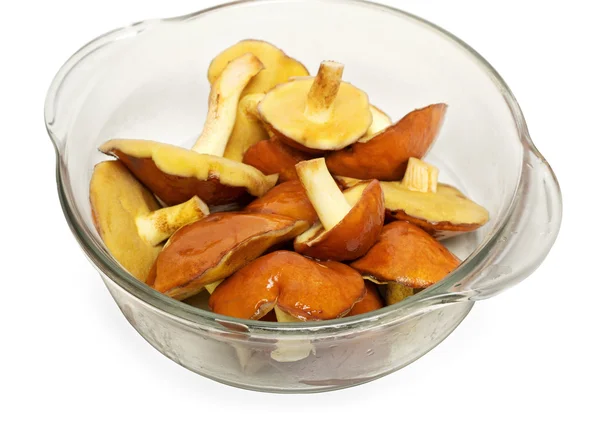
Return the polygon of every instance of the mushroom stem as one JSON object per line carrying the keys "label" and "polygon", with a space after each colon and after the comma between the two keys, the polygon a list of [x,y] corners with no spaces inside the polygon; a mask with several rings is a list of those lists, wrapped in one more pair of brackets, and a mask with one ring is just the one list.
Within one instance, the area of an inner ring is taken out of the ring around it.
{"label": "mushroom stem", "polygon": [[209,294],[212,294],[217,287],[223,280],[219,280],[212,283],[206,284],[205,287]]}
{"label": "mushroom stem", "polygon": [[384,294],[387,305],[391,305],[399,302],[409,297],[414,295],[414,289],[399,283],[391,282],[387,284],[385,289]]}
{"label": "mushroom stem", "polygon": [[153,246],[157,245],[169,237],[180,228],[196,221],[209,214],[209,209],[207,205],[195,195],[189,200],[181,204],[157,210],[144,215],[137,216],[135,221],[139,236],[147,243]]}
{"label": "mushroom stem", "polygon": [[436,167],[416,158],[411,157],[408,162],[407,169],[402,182],[407,189],[425,193],[428,192],[437,192],[437,188],[439,169]]}
{"label": "mushroom stem", "polygon": [[319,70],[307,95],[305,110],[305,116],[316,122],[324,123],[329,120],[334,103],[340,87],[344,66],[343,64],[331,61],[325,61],[320,64]]}
{"label": "mushroom stem", "polygon": [[278,322],[300,322],[301,320],[287,313],[282,310],[276,305],[275,305],[274,309],[276,317]]}
{"label": "mushroom stem", "polygon": [[264,68],[259,59],[251,53],[247,53],[230,62],[212,86],[209,98],[209,105],[207,117],[203,129],[192,150],[202,154],[208,154],[222,157],[235,123],[238,103],[242,92],[250,80]]}
{"label": "mushroom stem", "polygon": [[350,212],[351,208],[335,181],[327,169],[324,157],[305,161],[296,164],[296,171],[309,199],[313,206],[322,224],[326,231],[330,230],[343,220],[346,215]]}

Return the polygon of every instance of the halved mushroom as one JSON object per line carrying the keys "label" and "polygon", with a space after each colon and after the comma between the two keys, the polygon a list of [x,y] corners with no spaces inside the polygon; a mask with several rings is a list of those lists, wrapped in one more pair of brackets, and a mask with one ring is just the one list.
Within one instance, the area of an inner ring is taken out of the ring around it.
{"label": "halved mushroom", "polygon": [[283,216],[251,213],[233,213],[216,213],[182,228],[173,235],[156,260],[156,275],[152,285],[158,291],[176,299],[184,299],[200,292],[206,285],[227,277],[266,251],[269,247],[293,238],[308,227],[308,223]]}
{"label": "halved mushroom", "polygon": [[384,304],[378,291],[375,284],[369,281],[365,281],[366,292],[364,297],[361,301],[357,302],[349,313],[344,317],[348,317],[365,313],[379,309],[384,307]]}
{"label": "halved mushroom", "polygon": [[145,215],[140,215],[136,217],[136,227],[141,238],[149,244],[155,246],[167,239],[180,228],[196,221],[211,213],[208,207],[202,200],[195,196],[184,203],[178,205],[160,209],[149,213]]}
{"label": "halved mushroom", "polygon": [[297,163],[296,168],[307,195],[316,211],[320,221],[305,233],[297,237],[294,243],[294,248],[297,252],[314,258],[341,261],[353,260],[365,254],[376,241],[383,227],[385,213],[383,193],[377,180],[372,180],[364,190],[359,200],[352,207],[347,201],[327,169],[323,158]]}
{"label": "halved mushroom", "polygon": [[264,93],[270,90],[275,86],[288,80],[293,77],[308,76],[308,70],[298,61],[288,56],[280,49],[266,41],[247,39],[237,43],[218,54],[212,61],[208,70],[208,79],[211,84],[215,82],[229,62],[246,53],[251,53],[257,57],[264,65],[265,69],[258,74],[253,78],[244,90],[242,96],[255,93]]}
{"label": "halved mushroom", "polygon": [[258,169],[266,175],[279,174],[279,181],[296,180],[297,176],[295,165],[299,162],[311,158],[307,153],[283,144],[276,136],[268,140],[263,140],[252,145],[245,153],[242,161],[246,164],[250,165]]}
{"label": "halved mushroom", "polygon": [[245,153],[250,147],[258,142],[269,138],[269,135],[261,119],[257,109],[258,104],[265,94],[259,93],[257,94],[249,94],[240,99],[237,110],[237,114],[234,126],[225,149],[224,157],[232,160],[241,162]]}
{"label": "halved mushroom", "polygon": [[361,179],[377,179],[383,181],[394,181],[402,179],[410,157],[422,158],[426,154],[437,137],[442,125],[447,108],[447,104],[435,104],[412,112],[393,125],[363,143],[356,143],[342,150],[331,153],[326,157],[327,165],[332,174]]}
{"label": "halved mushroom", "polygon": [[259,319],[276,307],[282,312],[299,320],[324,320],[342,317],[352,309],[355,303],[364,297],[366,289],[360,274],[345,264],[330,261],[318,262],[289,251],[277,251],[255,260],[224,281],[214,292],[209,299],[209,305],[215,313],[246,319]]}
{"label": "halved mushroom", "polygon": [[254,168],[222,157],[226,145],[235,121],[238,101],[240,94],[250,79],[263,68],[259,60],[251,54],[245,54],[229,63],[211,90],[207,119],[203,131],[191,151],[170,145],[146,140],[117,139],[108,141],[98,149],[103,152],[118,157],[137,178],[167,205],[176,205],[196,195],[209,205],[228,204],[249,195],[261,196],[275,184],[276,178],[266,176]]}
{"label": "halved mushroom", "polygon": [[[423,168],[420,163],[416,163],[415,170],[410,170],[403,182],[380,182],[384,194],[386,213],[389,218],[408,221],[420,227],[438,239],[442,239],[477,229],[489,221],[489,215],[486,209],[471,200],[454,187],[436,182],[432,179],[437,177],[436,169],[429,174],[430,168]],[[355,185],[344,191],[345,198],[351,204],[357,202],[366,188],[368,182],[354,183],[343,180],[345,185]],[[415,173],[425,170],[419,176]],[[420,181],[415,179],[420,177]]]}
{"label": "halved mushroom", "polygon": [[136,226],[136,217],[145,216],[158,209],[159,205],[151,193],[135,179],[123,164],[117,161],[106,161],[98,164],[94,167],[90,185],[90,200],[94,224],[98,232],[112,256],[130,273],[139,280],[145,281],[161,249],[145,242],[139,235]]}
{"label": "halved mushroom", "polygon": [[367,94],[348,83],[342,81],[343,64],[327,61],[322,63],[315,78],[293,80],[279,85],[266,94],[259,104],[258,109],[261,116],[278,138],[287,144],[307,152],[321,154],[325,151],[341,149],[355,142],[365,134],[372,122],[372,117]]}
{"label": "halved mushroom", "polygon": [[370,109],[372,116],[372,122],[367,131],[358,141],[362,143],[368,141],[392,125],[392,121],[390,117],[384,112],[375,106],[371,104]]}
{"label": "halved mushroom", "polygon": [[299,180],[291,180],[278,185],[273,188],[263,196],[250,203],[245,209],[246,212],[257,213],[265,213],[286,216],[294,219],[306,221],[311,225],[318,222],[319,218],[304,189],[304,188]]}
{"label": "halved mushroom", "polygon": [[451,272],[460,264],[460,260],[456,257],[443,245],[420,228],[408,222],[399,221],[388,224],[384,227],[378,240],[365,256],[351,263],[352,267],[362,273],[364,277],[379,283],[397,282],[413,289],[422,289],[434,284]]}

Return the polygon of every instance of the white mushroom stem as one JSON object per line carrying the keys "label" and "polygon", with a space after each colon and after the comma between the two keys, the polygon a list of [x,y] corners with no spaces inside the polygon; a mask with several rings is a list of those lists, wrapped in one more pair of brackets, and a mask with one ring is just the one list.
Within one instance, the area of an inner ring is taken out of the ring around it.
{"label": "white mushroom stem", "polygon": [[198,153],[219,156],[223,156],[228,141],[234,126],[237,112],[237,108],[241,93],[251,79],[264,68],[260,60],[251,53],[247,53],[230,62],[213,84],[210,92],[208,113],[203,130],[192,149]]}
{"label": "white mushroom stem", "polygon": [[351,207],[347,201],[328,170],[324,158],[318,158],[311,160],[304,161],[296,164],[296,170],[300,180],[324,228],[328,231],[337,225],[350,211]]}
{"label": "white mushroom stem", "polygon": [[437,188],[439,169],[432,165],[426,163],[419,159],[411,157],[408,162],[407,169],[402,182],[404,186],[410,190],[424,193],[429,192],[437,193]]}
{"label": "white mushroom stem", "polygon": [[210,213],[207,205],[195,195],[193,198],[181,204],[157,210],[145,215],[137,216],[135,221],[139,236],[147,243],[153,246],[157,245],[171,236],[175,231],[184,226],[199,220]]}
{"label": "white mushroom stem", "polygon": [[320,64],[319,70],[307,95],[305,110],[305,116],[314,122],[325,123],[330,119],[333,105],[340,87],[344,66],[343,64],[331,61],[325,61]]}

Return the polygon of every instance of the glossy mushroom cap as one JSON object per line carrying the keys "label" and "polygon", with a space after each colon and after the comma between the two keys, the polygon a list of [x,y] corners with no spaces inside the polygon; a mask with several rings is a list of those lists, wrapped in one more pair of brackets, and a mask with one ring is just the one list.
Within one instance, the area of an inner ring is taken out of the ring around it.
{"label": "glossy mushroom cap", "polygon": [[259,141],[249,148],[244,155],[242,162],[256,168],[266,175],[279,174],[279,182],[298,179],[295,166],[299,162],[309,159],[311,156],[304,152],[286,145],[281,142],[276,136],[270,139]]}
{"label": "glossy mushroom cap", "polygon": [[375,284],[369,281],[365,281],[366,292],[364,298],[360,301],[356,303],[352,309],[346,316],[347,317],[362,314],[376,310],[384,307],[385,306]]}

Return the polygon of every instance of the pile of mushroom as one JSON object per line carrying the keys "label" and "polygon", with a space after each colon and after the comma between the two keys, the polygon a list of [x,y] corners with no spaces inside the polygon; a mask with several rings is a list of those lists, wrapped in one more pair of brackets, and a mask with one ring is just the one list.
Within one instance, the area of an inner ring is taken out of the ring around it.
{"label": "pile of mushroom", "polygon": [[100,151],[117,159],[97,164],[90,183],[90,200],[94,223],[108,251],[123,268],[161,294],[225,315],[245,319],[285,322],[318,321],[363,314],[405,299],[443,279],[461,263],[439,240],[476,230],[489,220],[488,212],[450,185],[438,183],[439,170],[423,160],[439,135],[448,106],[442,103],[417,109],[393,123],[390,117],[370,102],[366,92],[342,80],[344,65],[333,61],[322,62],[314,78],[302,64],[268,42],[245,39],[222,52],[211,62],[207,76],[211,85],[207,117],[192,150],[169,144],[131,138],[113,138],[99,147]]}

